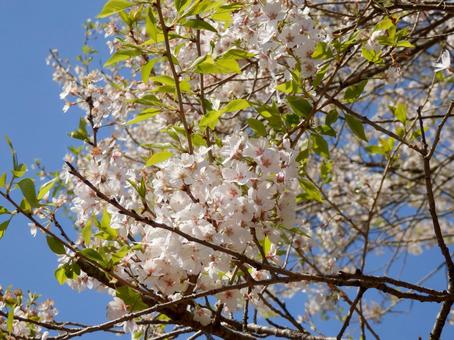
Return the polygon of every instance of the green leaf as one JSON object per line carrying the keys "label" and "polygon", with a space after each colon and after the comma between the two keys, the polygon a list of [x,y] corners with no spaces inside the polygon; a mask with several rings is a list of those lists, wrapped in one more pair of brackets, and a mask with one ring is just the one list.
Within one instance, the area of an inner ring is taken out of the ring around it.
{"label": "green leaf", "polygon": [[39,206],[39,202],[36,195],[35,186],[33,180],[29,178],[25,178],[20,181],[17,184],[19,187],[24,197],[33,209]]}
{"label": "green leaf", "polygon": [[128,1],[124,0],[109,0],[104,6],[100,13],[98,14],[97,18],[104,18],[112,15],[122,11],[134,5]]}
{"label": "green leaf", "polygon": [[333,165],[332,161],[325,161],[327,160],[323,161],[320,167],[321,179],[322,179],[324,183],[329,183],[331,180],[331,176]]}
{"label": "green leaf", "polygon": [[206,115],[201,118],[199,122],[199,127],[202,128],[206,128],[208,127],[213,130],[217,124],[222,113],[221,111],[209,111]]}
{"label": "green leaf", "polygon": [[235,59],[231,58],[219,58],[215,60],[209,55],[206,55],[196,60],[193,65],[195,73],[208,74],[223,74],[236,73],[238,74],[242,72],[238,63]]}
{"label": "green leaf", "polygon": [[115,53],[105,62],[104,67],[112,66],[113,65],[117,64],[119,62],[124,61],[136,56],[141,55],[141,51],[137,49],[128,49],[126,50],[122,50],[118,51]]}
{"label": "green leaf", "polygon": [[322,194],[314,184],[308,180],[304,178],[300,178],[300,183],[303,189],[304,189],[304,193],[302,197],[303,198],[307,200],[313,200],[321,202],[323,202]]}
{"label": "green leaf", "polygon": [[384,150],[379,146],[377,145],[370,145],[366,147],[365,148],[365,149],[368,153],[373,154],[385,154]]}
{"label": "green leaf", "polygon": [[120,263],[126,255],[127,255],[129,251],[129,247],[128,246],[124,246],[121,248],[113,254],[112,255],[112,261],[114,265]]}
{"label": "green leaf", "polygon": [[203,136],[201,134],[197,133],[193,133],[191,136],[192,142],[195,146],[207,146],[207,142]]}
{"label": "green leaf", "polygon": [[182,24],[183,26],[192,28],[198,30],[207,30],[212,32],[217,33],[217,30],[210,24],[202,19],[189,19]]}
{"label": "green leaf", "polygon": [[47,235],[46,237],[47,243],[50,249],[55,253],[61,255],[66,254],[65,248],[63,244],[59,240],[54,237],[50,235]]}
{"label": "green leaf", "polygon": [[222,113],[230,112],[234,112],[238,111],[243,110],[251,106],[251,105],[247,100],[243,99],[236,99],[231,101],[223,107],[220,111]]}
{"label": "green leaf", "polygon": [[149,37],[153,42],[157,43],[158,41],[158,31],[155,21],[156,23],[156,21],[153,15],[153,12],[149,8],[148,14],[145,19],[146,26],[146,30]]}
{"label": "green leaf", "polygon": [[148,307],[142,300],[140,294],[135,291],[131,288],[126,286],[122,286],[116,290],[116,296],[124,301],[125,304],[127,305],[130,312],[139,311],[144,309]]}
{"label": "green leaf", "polygon": [[355,117],[349,114],[345,114],[345,119],[349,127],[354,134],[361,139],[367,142],[368,140],[366,135],[364,129],[363,125],[361,121]]}
{"label": "green leaf", "polygon": [[11,212],[9,210],[2,206],[0,206],[0,215],[7,214],[11,214]]}
{"label": "green leaf", "polygon": [[170,86],[175,87],[175,81],[173,77],[165,75],[160,75],[158,76],[154,76],[150,78],[153,82],[165,85],[169,85]]}
{"label": "green leaf", "polygon": [[38,193],[37,199],[40,200],[51,190],[57,181],[57,178],[55,178],[51,180],[42,185]]}
{"label": "green leaf", "polygon": [[329,126],[330,126],[336,122],[338,118],[338,114],[337,110],[333,109],[328,112],[325,119],[325,124]]}
{"label": "green leaf", "polygon": [[344,95],[344,99],[347,103],[351,103],[355,102],[359,98],[363,91],[367,83],[367,79],[362,81],[357,84],[348,87]]}
{"label": "green leaf", "polygon": [[150,75],[151,72],[154,66],[160,59],[161,58],[156,58],[149,60],[142,68],[141,77],[142,75],[142,81],[145,83],[147,83],[149,79]]}
{"label": "green leaf", "polygon": [[381,58],[381,52],[378,52],[373,49],[369,49],[365,47],[362,47],[361,52],[362,50],[362,56],[367,60],[373,63],[379,64],[383,62]]}
{"label": "green leaf", "polygon": [[293,86],[295,85],[293,80],[290,80],[276,86],[276,90],[283,93],[288,94],[296,92],[298,88],[297,86]]}
{"label": "green leaf", "polygon": [[105,239],[115,239],[118,235],[117,231],[113,228],[111,226],[111,216],[107,209],[103,209],[101,220],[98,227],[103,232],[107,234]]}
{"label": "green leaf", "polygon": [[308,100],[305,99],[301,96],[288,96],[287,99],[287,103],[288,101],[289,105],[293,112],[299,115],[307,118],[312,111],[312,107]]}
{"label": "green leaf", "polygon": [[17,155],[13,145],[9,137],[7,136],[5,136],[5,139],[10,149],[11,155],[12,155],[13,165],[13,169],[16,170],[18,166],[18,164]]}
{"label": "green leaf", "polygon": [[416,46],[411,43],[411,42],[404,40],[400,41],[399,41],[396,46],[399,47],[412,48]]}
{"label": "green leaf", "polygon": [[405,124],[405,123],[407,119],[407,105],[404,103],[399,101],[393,111],[393,113],[397,119],[401,122]]}
{"label": "green leaf", "polygon": [[314,59],[327,59],[332,57],[334,55],[326,42],[318,42],[316,46],[315,47],[314,51],[311,56]]}
{"label": "green leaf", "polygon": [[386,30],[394,26],[394,24],[392,20],[388,17],[386,17],[380,21],[375,27],[375,30]]}
{"label": "green leaf", "polygon": [[263,249],[265,256],[269,256],[268,255],[271,249],[271,241],[267,235],[266,235],[263,241]]}
{"label": "green leaf", "polygon": [[19,178],[23,176],[26,173],[27,169],[26,165],[24,164],[19,164],[12,172],[13,176],[17,178]]}
{"label": "green leaf", "polygon": [[247,121],[248,125],[253,129],[256,135],[262,137],[266,136],[267,132],[264,124],[259,120],[252,118],[248,118]]}
{"label": "green leaf", "polygon": [[329,148],[328,144],[325,139],[321,136],[317,134],[312,134],[311,137],[313,143],[314,151],[321,156],[325,158],[329,158],[330,156]]}
{"label": "green leaf", "polygon": [[60,266],[55,270],[54,275],[60,285],[63,285],[67,279],[64,266]]}
{"label": "green leaf", "polygon": [[172,157],[173,154],[170,152],[166,150],[165,150],[153,154],[147,161],[146,164],[146,166],[152,166],[158,163],[163,162]]}
{"label": "green leaf", "polygon": [[150,108],[142,111],[133,119],[127,122],[127,125],[132,125],[151,118],[155,116],[161,112],[161,109],[155,108]]}
{"label": "green leaf", "polygon": [[182,11],[186,8],[189,3],[190,5],[190,0],[174,0],[174,3],[175,7],[179,13]]}
{"label": "green leaf", "polygon": [[25,198],[23,199],[22,200],[20,204],[20,208],[27,213],[30,214],[32,213],[32,208],[26,199]]}
{"label": "green leaf", "polygon": [[91,248],[86,248],[82,250],[81,249],[80,253],[87,258],[103,266],[107,265],[106,264],[106,262],[102,256],[95,250]]}
{"label": "green leaf", "polygon": [[10,307],[8,311],[7,322],[7,330],[9,335],[11,335],[13,329],[14,313],[14,307]]}
{"label": "green leaf", "polygon": [[4,187],[6,183],[7,175],[8,174],[4,173],[0,176],[0,188]]}
{"label": "green leaf", "polygon": [[6,231],[11,220],[11,218],[5,221],[0,224],[0,239],[2,239]]}
{"label": "green leaf", "polygon": [[331,126],[327,125],[321,125],[315,129],[323,135],[332,136],[330,137],[335,137],[337,136],[337,132]]}
{"label": "green leaf", "polygon": [[91,223],[91,219],[88,220],[88,221],[83,228],[82,227],[81,234],[82,238],[85,245],[86,246],[90,244],[92,232]]}
{"label": "green leaf", "polygon": [[79,121],[79,124],[78,129],[77,129],[69,134],[70,137],[76,139],[84,141],[87,141],[88,139],[88,133],[86,129],[87,123],[85,119],[86,118],[81,117]]}
{"label": "green leaf", "polygon": [[242,49],[235,48],[231,48],[222,54],[220,57],[221,58],[229,59],[229,58],[237,60],[240,59],[246,59],[251,58],[255,56],[255,54],[244,50]]}

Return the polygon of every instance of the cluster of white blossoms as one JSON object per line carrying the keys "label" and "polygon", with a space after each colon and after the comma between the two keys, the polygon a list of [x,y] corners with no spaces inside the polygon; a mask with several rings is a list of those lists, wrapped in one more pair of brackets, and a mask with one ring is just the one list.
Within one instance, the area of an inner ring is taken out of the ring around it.
{"label": "cluster of white blossoms", "polygon": [[[38,295],[28,293],[28,300],[24,303],[24,297],[21,290],[15,290],[7,289],[3,291],[0,285],[0,333],[11,333],[14,337],[21,338],[34,339],[39,338],[43,340],[47,339],[49,333],[36,323],[49,323],[53,322],[55,317],[58,313],[57,309],[55,308],[53,300],[48,299],[42,302],[37,302]],[[6,318],[11,310],[14,316],[10,330],[8,327],[8,323]],[[33,319],[35,323],[26,322]]]}
{"label": "cluster of white blossoms", "polygon": [[267,72],[274,77],[285,69],[293,69],[297,62],[301,64],[303,78],[311,76],[316,72],[318,62],[311,57],[316,45],[320,38],[307,11],[302,11],[301,1],[283,1],[273,0],[251,5],[247,10],[239,11],[233,15],[233,24],[223,31],[216,45],[216,51],[220,53],[225,52],[230,46],[234,46],[236,41],[241,41],[247,49],[257,54],[260,70],[265,73]]}
{"label": "cluster of white blossoms", "polygon": [[[295,225],[295,198],[298,184],[296,178],[295,153],[286,143],[280,149],[270,145],[267,140],[250,138],[244,134],[231,136],[225,140],[221,149],[212,150],[216,160],[210,163],[207,148],[201,147],[192,154],[176,155],[159,166],[160,170],[152,177],[149,197],[153,198],[148,204],[155,221],[174,228],[202,242],[193,242],[167,230],[144,226],[140,249],[129,254],[122,267],[117,267],[118,274],[128,277],[132,274],[143,284],[165,296],[185,292],[192,283],[198,291],[220,286],[231,278],[235,266],[230,256],[200,243],[208,242],[260,260],[264,242],[269,242],[270,246],[264,250],[267,261],[278,261],[276,251],[281,232]],[[218,296],[230,312],[235,309],[241,297],[238,291]],[[116,220],[114,211],[111,219]]]}
{"label": "cluster of white blossoms", "polygon": [[[72,210],[75,214],[77,223],[81,228],[93,215],[101,216],[107,210],[111,218],[110,224],[117,232],[119,242],[133,236],[140,248],[133,248],[114,269],[116,273],[128,280],[137,279],[141,284],[166,297],[182,294],[188,290],[201,291],[222,286],[232,279],[236,264],[230,255],[210,248],[209,244],[220,246],[260,261],[279,263],[278,248],[282,233],[296,227],[296,197],[299,186],[297,179],[296,151],[291,148],[287,140],[279,146],[273,145],[264,138],[251,138],[245,133],[237,133],[225,138],[222,146],[200,147],[191,154],[176,154],[166,161],[145,169],[128,159],[117,149],[104,140],[97,147],[106,151],[78,159],[78,168],[88,180],[109,197],[113,197],[126,208],[141,212],[154,221],[176,229],[201,242],[193,242],[184,237],[164,229],[152,227],[125,215],[101,199],[87,186],[74,177],[67,175],[68,184],[74,192]],[[226,291],[217,296],[227,311],[233,311],[239,306],[246,292],[238,291]],[[82,273],[77,279],[68,281],[69,285],[78,290],[89,288],[101,288],[99,284]],[[108,316],[114,318],[125,314],[128,310],[120,299],[116,298],[108,306]],[[144,202],[130,183],[140,182],[141,178],[145,178],[146,193]],[[270,277],[267,272],[252,270],[251,276],[257,280]],[[93,237],[90,246],[95,248],[112,242]],[[247,298],[260,308],[262,303],[252,292]],[[197,308],[194,312],[195,318],[210,314],[204,309]],[[62,256],[61,265],[71,260],[71,256]]]}

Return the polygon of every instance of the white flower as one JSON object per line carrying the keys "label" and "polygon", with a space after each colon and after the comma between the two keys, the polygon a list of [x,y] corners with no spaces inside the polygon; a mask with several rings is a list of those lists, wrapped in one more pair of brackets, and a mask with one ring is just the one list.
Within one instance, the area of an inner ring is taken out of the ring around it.
{"label": "white flower", "polygon": [[126,305],[123,300],[117,297],[114,297],[112,301],[108,303],[107,308],[107,317],[109,320],[113,320],[121,317],[127,314],[128,310]]}
{"label": "white flower", "polygon": [[38,229],[36,224],[34,223],[30,223],[28,224],[30,228],[30,232],[33,237],[36,237],[37,231]]}
{"label": "white flower", "polygon": [[282,9],[281,5],[278,0],[273,2],[269,2],[264,5],[263,10],[263,11],[268,18],[272,21],[277,21],[281,20],[285,17],[285,13]]}
{"label": "white flower", "polygon": [[224,304],[224,307],[226,311],[231,312],[235,311],[240,306],[238,306],[241,296],[240,291],[236,290],[229,290],[223,292],[218,295],[219,300]]}
{"label": "white flower", "polygon": [[446,50],[442,53],[441,58],[441,62],[435,63],[434,62],[433,67],[435,67],[435,72],[437,72],[447,69],[445,70],[450,70],[451,62],[451,58],[450,54],[448,50]]}
{"label": "white flower", "polygon": [[210,324],[211,322],[211,312],[209,309],[196,306],[195,310],[194,311],[194,321],[195,321],[199,322],[202,326],[206,326]]}

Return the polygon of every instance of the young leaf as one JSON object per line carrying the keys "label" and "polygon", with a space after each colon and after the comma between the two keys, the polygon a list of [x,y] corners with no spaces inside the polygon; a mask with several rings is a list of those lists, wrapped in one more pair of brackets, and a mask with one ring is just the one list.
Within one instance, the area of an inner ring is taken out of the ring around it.
{"label": "young leaf", "polygon": [[49,234],[46,238],[49,248],[55,253],[59,255],[62,255],[66,253],[64,245],[57,239],[54,237],[50,235]]}
{"label": "young leaf", "polygon": [[54,275],[60,285],[63,285],[67,279],[64,266],[60,266],[55,270]]}
{"label": "young leaf", "polygon": [[154,66],[160,59],[161,58],[154,58],[150,60],[142,67],[141,77],[142,75],[142,80],[144,83],[148,82],[150,75],[151,72]]}
{"label": "young leaf", "polygon": [[405,103],[401,102],[399,102],[394,109],[393,112],[396,118],[401,122],[405,124],[405,123],[407,119],[407,107]]}
{"label": "young leaf", "polygon": [[7,136],[5,136],[5,139],[10,149],[11,155],[12,155],[13,165],[13,169],[16,170],[19,164],[18,163],[16,151],[9,137]]}
{"label": "young leaf", "polygon": [[116,292],[116,296],[124,301],[124,302],[128,307],[129,311],[133,312],[134,311],[139,311],[144,309],[148,307],[142,300],[140,294],[135,291],[131,288],[126,286],[121,286],[123,287],[118,288]]}
{"label": "young leaf", "polygon": [[102,232],[106,233],[105,238],[108,239],[115,239],[118,235],[117,231],[113,228],[111,226],[111,216],[107,209],[104,209],[103,212],[100,223],[99,224],[99,228]]}
{"label": "young leaf", "polygon": [[77,129],[69,134],[69,136],[75,139],[86,141],[88,140],[88,133],[86,129],[87,123],[85,119],[86,118],[81,117],[79,121],[79,124],[78,129]]}
{"label": "young leaf", "polygon": [[32,179],[28,178],[25,178],[20,181],[17,184],[19,187],[24,197],[33,209],[34,208],[39,206],[39,202],[37,198],[34,183]]}
{"label": "young leaf", "polygon": [[397,47],[399,47],[412,48],[416,46],[411,43],[411,42],[404,40],[397,42]]}
{"label": "young leaf", "polygon": [[129,125],[135,124],[140,122],[151,118],[155,116],[161,112],[161,109],[155,108],[150,108],[142,111],[133,119],[127,122],[126,124]]}
{"label": "young leaf", "polygon": [[317,134],[312,134],[311,137],[314,147],[314,151],[321,156],[325,158],[329,158],[330,156],[329,148],[328,144],[325,139],[321,136]]}
{"label": "young leaf", "polygon": [[130,49],[126,50],[121,50],[115,53],[105,62],[104,67],[112,66],[118,63],[119,62],[124,61],[141,54],[141,51],[137,49]]}
{"label": "young leaf", "polygon": [[13,171],[12,169],[12,173],[14,177],[19,178],[23,176],[26,173],[27,169],[26,165],[24,164],[19,164]]}
{"label": "young leaf", "polygon": [[345,114],[345,119],[349,127],[354,134],[361,139],[367,142],[368,140],[366,135],[364,129],[363,125],[360,120],[353,116],[348,114]]}
{"label": "young leaf", "polygon": [[174,0],[174,3],[175,7],[180,14],[181,12],[181,11],[185,9],[190,2],[189,0]]}
{"label": "young leaf", "polygon": [[7,175],[8,174],[4,173],[0,176],[0,188],[4,187],[6,182]]}
{"label": "young leaf", "polygon": [[161,162],[163,162],[172,157],[173,154],[170,152],[166,150],[165,150],[153,154],[147,161],[146,164],[146,166],[151,166]]}
{"label": "young leaf", "polygon": [[348,87],[344,95],[344,99],[347,103],[351,103],[355,102],[359,98],[365,87],[367,83],[367,79],[366,79],[357,84]]}
{"label": "young leaf", "polygon": [[201,19],[190,19],[183,23],[183,26],[192,28],[198,30],[207,30],[212,32],[217,33],[217,31],[212,25],[205,21]]}
{"label": "young leaf", "polygon": [[287,103],[288,101],[289,105],[293,112],[301,116],[306,117],[311,113],[312,109],[312,107],[310,103],[305,99],[301,96],[288,96],[287,99]]}
{"label": "young leaf", "polygon": [[307,200],[315,200],[321,202],[323,202],[323,198],[321,193],[318,189],[313,183],[308,180],[304,178],[300,178],[300,183],[301,185],[304,190],[303,198]]}
{"label": "young leaf", "polygon": [[271,241],[268,236],[265,236],[264,240],[263,241],[263,250],[266,257],[269,253],[271,249]]}
{"label": "young leaf", "polygon": [[91,225],[91,219],[89,219],[89,220],[83,228],[82,227],[81,234],[82,238],[86,246],[90,244],[91,236],[92,232]]}
{"label": "young leaf", "polygon": [[112,15],[122,11],[127,8],[128,8],[134,5],[133,4],[126,0],[109,0],[104,6],[100,13],[99,13],[97,17],[100,18],[104,18]]}
{"label": "young leaf", "polygon": [[51,180],[42,185],[40,189],[37,197],[38,201],[42,199],[53,187],[57,181],[57,178],[55,178]]}
{"label": "young leaf", "polygon": [[213,130],[217,124],[222,113],[221,111],[209,111],[204,117],[203,116],[199,122],[199,127],[204,128],[208,127]]}
{"label": "young leaf", "polygon": [[253,129],[257,136],[263,137],[267,134],[265,126],[262,122],[258,120],[253,118],[248,118],[247,121],[248,125]]}
{"label": "young leaf", "polygon": [[5,221],[0,224],[0,240],[3,237],[9,224],[11,220],[12,219],[9,219]]}
{"label": "young leaf", "polygon": [[337,110],[333,109],[328,112],[325,118],[325,124],[329,126],[330,126],[337,121],[338,117],[338,113]]}
{"label": "young leaf", "polygon": [[158,41],[158,30],[156,26],[155,19],[153,15],[153,13],[150,8],[149,12],[148,10],[148,15],[147,15],[145,20],[146,26],[146,30],[149,37],[154,43],[157,43]]}
{"label": "young leaf", "polygon": [[223,113],[230,112],[234,112],[242,110],[247,108],[251,106],[249,102],[247,100],[243,99],[236,99],[231,101],[220,110]]}
{"label": "young leaf", "polygon": [[8,311],[7,320],[7,330],[9,335],[11,335],[13,329],[14,313],[14,307],[10,307]]}
{"label": "young leaf", "polygon": [[89,259],[94,261],[103,266],[107,265],[106,264],[104,258],[95,250],[91,248],[84,248],[80,253]]}
{"label": "young leaf", "polygon": [[198,59],[197,59],[193,65],[196,73],[207,74],[224,74],[235,73],[239,74],[241,71],[240,67],[238,63],[235,59],[231,58],[219,58],[214,60],[211,56],[207,55],[203,57]]}

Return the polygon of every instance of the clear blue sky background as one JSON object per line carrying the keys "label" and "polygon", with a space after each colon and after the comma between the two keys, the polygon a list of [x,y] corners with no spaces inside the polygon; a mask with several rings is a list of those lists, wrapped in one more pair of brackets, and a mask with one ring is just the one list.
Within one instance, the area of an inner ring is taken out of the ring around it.
{"label": "clear blue sky background", "polygon": [[[62,112],[63,103],[57,98],[60,90],[57,84],[52,82],[51,70],[44,62],[50,48],[58,48],[62,56],[73,58],[79,54],[83,39],[83,23],[85,19],[96,15],[102,6],[104,0],[0,0],[0,137],[0,171],[10,170],[10,157],[2,137],[7,133],[14,142],[21,161],[30,164],[38,157],[48,169],[56,170],[61,168],[63,158],[71,141],[66,134],[76,127],[79,112],[73,110],[66,114]],[[4,238],[0,242],[0,285],[29,289],[55,299],[57,307],[60,311],[59,319],[93,324],[105,320],[105,305],[110,299],[105,295],[89,291],[77,293],[65,286],[59,286],[53,275],[57,263],[42,237],[32,238],[25,220],[17,218],[10,226]],[[403,314],[394,314],[385,319],[385,323],[375,328],[383,339],[408,339],[427,338],[439,305],[414,303],[409,318]],[[407,260],[407,268],[403,278],[412,279],[421,277],[442,260],[436,248],[423,257],[410,256]],[[335,335],[340,327],[338,323],[327,322],[324,327],[328,335]],[[83,339],[119,339],[111,334],[84,335]],[[446,326],[442,339],[454,339],[454,327]],[[442,288],[440,275],[427,284],[431,287]],[[371,270],[384,262],[385,257],[377,257],[372,260]],[[295,308],[301,308],[301,298],[289,303]],[[403,303],[400,310],[407,311],[410,305]]]}

